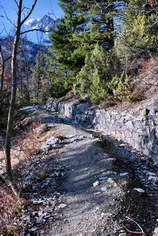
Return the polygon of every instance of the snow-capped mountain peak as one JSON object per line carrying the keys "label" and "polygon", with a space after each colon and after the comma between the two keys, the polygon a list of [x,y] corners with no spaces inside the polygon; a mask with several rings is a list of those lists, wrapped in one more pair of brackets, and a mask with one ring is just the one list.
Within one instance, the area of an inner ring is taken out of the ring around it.
{"label": "snow-capped mountain peak", "polygon": [[[60,19],[55,20],[51,17],[52,15],[48,13],[49,14],[45,15],[41,18],[31,18],[25,22],[24,30],[31,30],[38,29],[34,32],[30,32],[27,36],[29,40],[35,42],[36,44],[40,40],[40,43],[47,44],[48,46],[49,42],[49,31],[51,31],[59,24],[60,20]],[[43,42],[41,42],[42,39]],[[37,31],[38,30],[40,31]]]}
{"label": "snow-capped mountain peak", "polygon": [[26,21],[25,25],[26,25],[31,28],[36,29],[34,28],[42,30],[48,29],[47,30],[51,28],[54,28],[56,24],[56,21],[48,15],[44,15],[41,19],[38,19],[32,18],[27,21]]}
{"label": "snow-capped mountain peak", "polygon": [[25,25],[31,26],[30,25],[34,24],[35,21],[36,23],[39,19],[32,18],[28,20],[25,22]]}

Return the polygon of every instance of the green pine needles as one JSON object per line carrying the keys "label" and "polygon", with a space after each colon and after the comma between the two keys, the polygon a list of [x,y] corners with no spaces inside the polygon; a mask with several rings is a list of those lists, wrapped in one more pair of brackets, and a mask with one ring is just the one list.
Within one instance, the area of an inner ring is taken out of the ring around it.
{"label": "green pine needles", "polygon": [[[54,97],[59,97],[65,95],[69,90],[73,90],[77,93],[81,94],[87,94],[93,103],[99,103],[107,99],[117,99],[122,100],[128,98],[128,93],[132,87],[132,81],[129,66],[136,58],[152,56],[157,51],[158,23],[157,15],[154,9],[157,5],[147,5],[145,0],[118,1],[108,0],[110,1],[98,0],[85,1],[81,0],[59,0],[60,4],[65,14],[60,23],[52,33],[50,37],[52,44],[49,52],[48,67],[49,89],[49,94]],[[125,5],[118,8],[118,4]],[[119,28],[115,25],[119,23]]]}

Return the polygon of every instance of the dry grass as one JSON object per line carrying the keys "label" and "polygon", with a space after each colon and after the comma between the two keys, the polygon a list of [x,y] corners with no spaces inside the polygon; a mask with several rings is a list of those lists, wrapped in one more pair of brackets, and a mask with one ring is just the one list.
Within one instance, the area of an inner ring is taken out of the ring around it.
{"label": "dry grass", "polygon": [[141,61],[141,64],[139,66],[139,74],[142,74],[151,70],[153,67],[158,66],[158,57],[153,57],[155,58],[149,58],[151,59]]}
{"label": "dry grass", "polygon": [[[12,163],[13,166],[19,164],[20,162],[25,160],[29,158],[34,154],[37,153],[41,145],[41,141],[38,138],[38,128],[40,127],[40,123],[38,122],[32,122],[29,127],[26,131],[19,135],[18,135],[12,139],[12,147],[11,151]],[[5,164],[4,159],[4,152],[2,148],[0,151],[0,164],[1,168],[4,168]]]}
{"label": "dry grass", "polygon": [[17,218],[20,219],[21,215],[21,203],[19,199],[13,194],[11,188],[8,186],[4,185],[0,187],[0,235],[13,236],[19,236],[21,231],[20,227],[16,226],[15,223],[15,222]]}
{"label": "dry grass", "polygon": [[[6,184],[0,185],[0,236],[19,236],[23,229],[19,227],[16,223],[14,223],[19,221],[22,215],[22,201],[15,196],[12,191],[10,187],[5,183]],[[23,162],[27,160],[34,154],[38,152],[42,142],[44,141],[47,136],[44,127],[37,121],[33,121],[35,122],[31,122],[25,131],[19,135],[19,133],[12,141],[12,143],[13,147],[11,151],[12,161],[12,165],[14,166],[18,164],[23,164]],[[16,182],[19,188],[23,185],[22,184],[23,179],[21,175],[21,172],[19,172],[19,168],[16,168],[15,173]],[[5,167],[4,152],[1,148],[0,153],[0,167],[4,169]]]}
{"label": "dry grass", "polygon": [[139,102],[145,99],[145,90],[144,89],[140,89],[142,90],[135,88],[137,89],[133,89],[135,90],[130,94],[129,93],[128,100],[131,102]]}

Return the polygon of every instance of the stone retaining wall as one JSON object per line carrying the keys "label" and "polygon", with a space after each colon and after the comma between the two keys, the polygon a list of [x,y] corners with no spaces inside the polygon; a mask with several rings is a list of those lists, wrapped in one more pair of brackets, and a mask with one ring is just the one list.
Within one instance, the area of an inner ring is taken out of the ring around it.
{"label": "stone retaining wall", "polygon": [[80,100],[72,100],[60,102],[49,100],[46,105],[46,109],[53,112],[57,112],[65,117],[72,118],[74,122],[81,125],[85,127],[92,128],[96,130],[100,131],[108,135],[112,135],[116,138],[128,143],[134,148],[142,153],[151,157],[158,162],[158,110],[152,106],[151,110],[143,108],[143,110],[135,112],[135,110],[124,109],[124,110],[112,108],[108,109],[100,109],[102,108],[92,106],[88,99]]}

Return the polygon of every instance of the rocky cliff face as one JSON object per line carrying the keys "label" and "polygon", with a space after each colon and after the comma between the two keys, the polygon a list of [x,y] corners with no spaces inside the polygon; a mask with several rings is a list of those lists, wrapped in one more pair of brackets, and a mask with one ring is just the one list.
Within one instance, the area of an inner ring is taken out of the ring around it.
{"label": "rocky cliff face", "polygon": [[76,99],[72,99],[67,101],[58,102],[50,99],[46,105],[46,109],[52,112],[57,112],[63,116],[67,117],[73,120],[74,123],[81,125],[85,127],[93,128],[96,130],[104,132],[105,134],[114,136],[116,138],[128,143],[135,149],[148,156],[153,158],[156,161],[158,161],[158,108],[154,105],[155,101],[149,102],[132,109],[112,108],[103,109],[98,107],[93,107],[87,98],[80,101]]}

